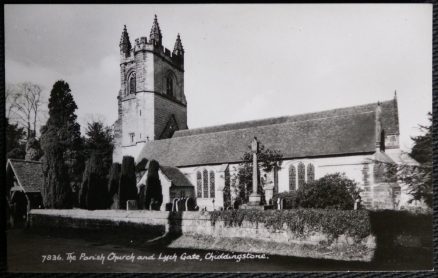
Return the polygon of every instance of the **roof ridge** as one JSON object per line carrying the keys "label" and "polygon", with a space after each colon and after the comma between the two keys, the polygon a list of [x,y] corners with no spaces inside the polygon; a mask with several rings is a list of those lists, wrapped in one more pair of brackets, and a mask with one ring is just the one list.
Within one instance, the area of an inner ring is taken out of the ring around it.
{"label": "roof ridge", "polygon": [[[354,108],[361,108],[377,104],[377,102],[370,103],[345,107],[341,107],[337,108],[319,111],[302,113],[303,114],[288,115],[252,120],[245,121],[232,123],[228,123],[217,125],[200,127],[191,129],[179,130],[174,133],[177,134],[181,134],[199,131],[205,130],[205,132],[194,134],[189,134],[180,136],[172,137],[174,138],[179,137],[183,137],[195,135],[216,132],[222,132],[220,131],[214,131],[215,128],[224,128],[231,127],[234,125],[244,124],[248,124],[260,122],[260,125],[256,126],[262,126],[278,124],[279,123],[267,123],[263,124],[263,122],[266,122],[278,119],[283,119],[287,120],[289,118],[302,116],[306,116],[314,114],[320,114],[334,111],[339,110],[346,110]],[[381,104],[385,103],[389,103],[394,101],[394,99],[390,99],[392,100],[380,101]],[[345,115],[350,115],[363,113],[365,112],[360,112],[356,113],[352,112]],[[238,129],[245,129],[249,127],[243,127],[241,128],[235,128]],[[327,118],[339,117],[337,116],[330,117],[322,117]],[[208,129],[212,129],[212,131],[208,131]],[[256,127],[255,125],[251,127]]]}
{"label": "roof ridge", "polygon": [[[290,122],[275,123],[263,125],[246,127],[233,129],[229,129],[216,131],[199,133],[191,134],[183,136],[180,136],[163,139],[160,140],[150,141],[147,143],[157,142],[179,138],[198,136],[207,136],[208,134],[217,133],[234,132],[237,130],[244,130],[257,128],[262,127],[271,126],[290,125],[294,125],[300,123],[314,121],[318,121],[328,119],[338,118],[351,116],[353,114],[347,114],[345,115],[333,115],[335,116],[316,118],[303,120]],[[362,112],[354,113],[354,115],[368,114],[375,113],[374,111],[364,111],[366,112]]]}
{"label": "roof ridge", "polygon": [[42,162],[40,161],[30,160],[20,159],[10,158],[7,160],[12,161],[20,162],[33,163],[42,164]]}

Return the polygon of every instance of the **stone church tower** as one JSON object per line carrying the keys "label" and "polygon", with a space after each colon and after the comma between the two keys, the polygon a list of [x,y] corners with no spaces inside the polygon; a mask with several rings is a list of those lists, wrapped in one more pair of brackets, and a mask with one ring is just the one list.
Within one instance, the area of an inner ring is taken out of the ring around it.
{"label": "stone church tower", "polygon": [[114,125],[115,147],[113,158],[114,162],[121,162],[123,155],[137,156],[144,145],[149,141],[170,138],[176,130],[187,129],[187,104],[184,92],[184,51],[179,34],[178,35],[172,52],[162,45],[162,34],[156,16],[155,16],[148,41],[147,37],[141,37],[135,40],[135,45],[131,44],[127,30],[125,25],[122,33],[120,43],[120,70],[121,86],[118,97],[118,119]]}

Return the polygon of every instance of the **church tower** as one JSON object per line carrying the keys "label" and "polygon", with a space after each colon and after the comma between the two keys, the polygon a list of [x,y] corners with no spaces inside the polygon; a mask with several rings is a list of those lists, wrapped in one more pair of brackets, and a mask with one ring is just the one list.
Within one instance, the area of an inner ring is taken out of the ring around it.
{"label": "church tower", "polygon": [[131,44],[126,25],[123,30],[120,41],[120,70],[121,86],[118,97],[118,119],[115,124],[115,147],[113,158],[114,162],[120,162],[125,154],[136,158],[145,144],[149,141],[170,138],[176,130],[187,129],[187,104],[184,92],[184,51],[179,33],[172,52],[162,45],[162,34],[156,15],[150,31],[149,39],[142,37],[136,39],[134,45]]}

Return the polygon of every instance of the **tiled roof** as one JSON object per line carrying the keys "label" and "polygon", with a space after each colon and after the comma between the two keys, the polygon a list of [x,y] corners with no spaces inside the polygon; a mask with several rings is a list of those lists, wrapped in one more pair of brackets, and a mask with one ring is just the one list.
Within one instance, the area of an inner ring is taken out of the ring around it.
{"label": "tiled roof", "polygon": [[183,173],[177,168],[168,166],[164,166],[160,165],[160,168],[164,175],[171,180],[172,184],[176,186],[193,186],[191,183]]}
{"label": "tiled roof", "polygon": [[40,189],[44,182],[43,172],[42,167],[42,163],[37,161],[31,161],[15,159],[8,159],[8,165],[12,170],[19,183],[23,188],[26,193],[40,192]]}
{"label": "tiled roof", "polygon": [[[201,128],[182,130],[176,131],[172,137],[177,137],[188,136],[200,134],[239,129],[283,123],[309,120],[355,114],[366,112],[376,111],[377,102],[368,104],[342,108],[310,113],[288,116],[258,120],[241,122],[221,125]],[[387,135],[392,134],[399,134],[398,109],[397,101],[395,98],[392,100],[381,102],[382,112],[382,124]]]}
{"label": "tiled roof", "polygon": [[[137,158],[137,162],[143,158],[158,160],[160,164],[180,167],[187,166],[240,162],[243,154],[248,151],[248,147],[255,136],[267,148],[279,150],[285,158],[293,158],[375,152],[375,111],[359,107],[349,113],[345,113],[345,109],[339,109],[339,113],[325,112],[326,117],[312,117],[304,115],[295,116],[295,121],[290,121],[281,119],[277,122],[268,119],[266,124],[262,125],[234,124],[235,128],[216,127],[217,131],[201,132],[197,131],[193,133],[162,140],[151,141],[146,144]],[[384,107],[381,112],[385,113]]]}

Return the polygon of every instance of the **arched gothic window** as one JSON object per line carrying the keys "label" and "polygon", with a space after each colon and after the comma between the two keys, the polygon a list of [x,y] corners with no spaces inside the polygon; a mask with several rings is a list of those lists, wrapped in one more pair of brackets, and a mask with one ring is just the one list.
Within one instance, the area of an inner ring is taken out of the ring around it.
{"label": "arched gothic window", "polygon": [[173,81],[174,83],[172,76],[169,74],[166,79],[166,94],[169,96],[174,96],[173,87]]}
{"label": "arched gothic window", "polygon": [[208,171],[204,169],[203,174],[203,198],[208,198]]}
{"label": "arched gothic window", "polygon": [[298,165],[298,186],[299,188],[303,186],[305,182],[305,166],[301,161]]}
{"label": "arched gothic window", "polygon": [[296,171],[295,166],[291,165],[289,168],[289,191],[295,191],[296,189]]}
{"label": "arched gothic window", "polygon": [[128,93],[131,94],[135,94],[136,90],[136,75],[137,74],[133,73],[129,76],[128,81],[129,81],[128,86],[129,86],[128,89]]}
{"label": "arched gothic window", "polygon": [[307,182],[311,182],[314,181],[315,177],[315,173],[314,170],[315,172],[314,165],[311,163],[310,162],[307,166]]}
{"label": "arched gothic window", "polygon": [[215,198],[215,175],[213,171],[210,171],[210,198]]}
{"label": "arched gothic window", "polygon": [[201,172],[198,171],[197,174],[197,196],[198,198],[202,198],[202,176]]}

